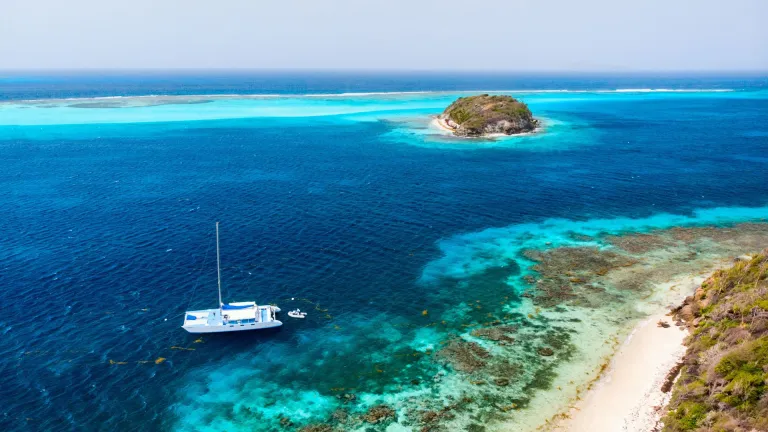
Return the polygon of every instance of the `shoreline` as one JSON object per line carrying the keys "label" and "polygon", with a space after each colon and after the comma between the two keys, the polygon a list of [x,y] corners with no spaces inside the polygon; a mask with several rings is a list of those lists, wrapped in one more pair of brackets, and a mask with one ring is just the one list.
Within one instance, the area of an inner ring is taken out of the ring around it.
{"label": "shoreline", "polygon": [[[434,117],[430,124],[441,133],[456,138],[470,141],[475,140],[491,139],[494,140],[498,138],[510,138],[530,136],[538,134],[544,131],[544,127],[540,125],[530,132],[526,132],[509,135],[501,133],[488,134],[486,135],[476,137],[472,136],[473,137],[458,136],[454,134],[454,129],[447,125],[447,123],[438,117]],[[540,123],[543,120],[539,119]]]}
{"label": "shoreline", "polygon": [[[677,361],[688,349],[682,344],[686,333],[671,325],[665,328],[655,327],[658,320],[673,321],[666,314],[675,309],[717,270],[730,267],[734,259],[748,251],[763,249],[768,241],[768,225],[759,211],[752,222],[729,224],[719,210],[711,224],[702,213],[695,213],[699,224],[691,223],[682,218],[665,215],[663,220],[574,224],[553,221],[545,225],[546,237],[538,237],[538,226],[518,226],[504,230],[492,229],[464,236],[440,245],[446,256],[424,272],[428,275],[449,274],[458,278],[476,261],[477,251],[500,256],[523,256],[531,260],[521,277],[520,291],[540,290],[542,303],[536,304],[535,297],[524,296],[519,305],[507,309],[532,320],[550,323],[552,329],[569,333],[567,351],[556,352],[543,361],[557,363],[548,368],[549,378],[539,391],[527,393],[525,388],[493,389],[485,393],[510,395],[517,391],[526,396],[522,407],[514,399],[512,405],[492,406],[500,411],[498,423],[491,426],[488,431],[608,431],[649,432],[658,428],[659,418],[667,413],[661,409],[669,396],[660,391]],[[534,358],[527,362],[525,347],[515,344],[482,345],[491,352],[488,362],[498,358],[522,364],[526,379],[540,371]],[[457,392],[473,393],[471,375],[468,383],[450,383]],[[537,334],[524,333],[519,327],[515,341],[535,341]],[[480,380],[496,372],[495,364],[488,364],[477,376]],[[470,333],[466,340],[483,342]],[[604,226],[612,226],[610,233],[604,232]],[[642,358],[641,364],[632,364],[636,358]]]}
{"label": "shoreline", "polygon": [[454,129],[447,125],[444,120],[438,117],[435,117],[432,121],[431,123],[436,127],[441,130],[449,133],[453,136]]}
{"label": "shoreline", "polygon": [[[689,330],[675,326],[666,312],[653,315],[637,324],[621,346],[611,359],[611,365],[607,372],[596,381],[583,400],[572,406],[564,416],[566,418],[554,426],[553,431],[572,432],[582,431],[599,432],[650,432],[656,427],[661,418],[664,406],[668,403],[671,393],[663,393],[661,389],[669,372],[682,358],[686,351],[686,347],[683,343]],[[657,326],[659,320],[670,324],[669,329]]]}
{"label": "shoreline", "polygon": [[[703,275],[688,275],[664,284],[676,298],[661,310],[655,311],[634,326],[619,347],[609,358],[609,367],[588,385],[586,396],[575,401],[547,422],[551,427],[540,429],[558,432],[648,432],[657,430],[666,405],[671,397],[671,392],[666,393],[661,390],[669,373],[683,357],[687,349],[683,342],[690,332],[686,326],[678,327],[671,316],[670,305],[676,306],[682,303],[685,297],[694,293],[697,287],[713,273],[714,269]],[[666,328],[657,325],[660,320],[670,325]]]}

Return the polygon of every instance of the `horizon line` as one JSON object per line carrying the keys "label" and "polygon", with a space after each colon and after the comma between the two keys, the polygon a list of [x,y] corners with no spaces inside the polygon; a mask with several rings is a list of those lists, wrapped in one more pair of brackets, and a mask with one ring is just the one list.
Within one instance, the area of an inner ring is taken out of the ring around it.
{"label": "horizon line", "polygon": [[659,74],[669,74],[673,75],[684,74],[768,74],[768,69],[639,69],[633,70],[619,69],[594,69],[586,70],[542,69],[538,70],[492,69],[431,69],[417,68],[411,69],[401,68],[269,68],[231,67],[215,67],[211,68],[193,67],[152,68],[140,67],[114,68],[91,67],[77,68],[0,68],[0,73],[29,73],[86,72],[90,73],[97,72],[175,72],[179,73],[188,72],[250,72],[273,73],[283,72],[300,73],[409,73],[417,74],[422,73],[438,74],[442,73],[461,74],[499,74],[532,75],[540,74],[551,75],[584,75],[597,74],[626,75]]}

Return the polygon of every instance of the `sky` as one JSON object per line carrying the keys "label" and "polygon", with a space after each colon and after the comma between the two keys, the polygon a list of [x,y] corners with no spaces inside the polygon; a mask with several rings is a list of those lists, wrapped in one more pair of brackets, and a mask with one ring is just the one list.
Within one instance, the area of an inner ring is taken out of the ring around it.
{"label": "sky", "polygon": [[439,70],[570,71],[670,71],[768,70],[768,23],[768,0],[409,0],[0,0],[0,69],[168,69],[183,68]]}

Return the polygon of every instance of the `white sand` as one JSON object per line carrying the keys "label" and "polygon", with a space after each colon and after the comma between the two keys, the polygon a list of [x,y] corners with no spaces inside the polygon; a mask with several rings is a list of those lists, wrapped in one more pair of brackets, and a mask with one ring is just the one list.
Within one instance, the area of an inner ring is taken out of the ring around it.
{"label": "white sand", "polygon": [[[658,296],[651,303],[657,304],[657,311],[636,326],[613,357],[609,368],[583,399],[571,407],[564,419],[554,424],[551,430],[561,432],[650,432],[656,430],[672,393],[662,393],[661,389],[669,372],[682,358],[686,350],[683,342],[688,333],[687,329],[676,326],[667,314],[667,308],[658,308],[662,304],[680,305],[685,296],[692,294],[707,276],[708,272],[703,275],[691,275],[659,285]],[[660,320],[671,324],[668,329],[657,325]]]}
{"label": "white sand", "polygon": [[[661,409],[667,402],[670,395],[660,391],[668,373],[682,357],[685,352],[683,341],[687,332],[673,324],[668,316],[662,313],[652,316],[638,325],[618,352],[612,362],[612,367],[587,395],[585,399],[571,410],[569,419],[560,424],[557,430],[564,431],[616,432],[620,431],[637,432],[651,432],[659,420]],[[664,328],[656,326],[660,320],[670,323],[672,327]]]}
{"label": "white sand", "polygon": [[453,133],[454,129],[447,125],[444,120],[441,119],[437,117],[435,117],[430,123],[432,127],[440,131],[441,133],[451,135],[453,136]]}

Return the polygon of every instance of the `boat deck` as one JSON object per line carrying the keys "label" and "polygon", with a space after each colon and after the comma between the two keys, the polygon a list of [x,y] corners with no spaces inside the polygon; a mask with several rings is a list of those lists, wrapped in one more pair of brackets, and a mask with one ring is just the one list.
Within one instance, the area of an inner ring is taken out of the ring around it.
{"label": "boat deck", "polygon": [[252,302],[234,303],[224,306],[235,307],[234,309],[211,309],[191,311],[186,312],[183,328],[193,333],[224,332],[257,329],[281,326],[282,322],[276,319],[275,313],[281,311],[277,307],[269,305],[259,306]]}

